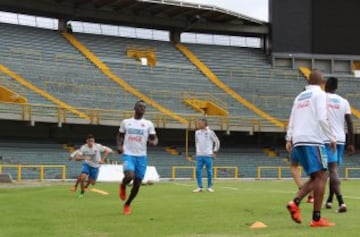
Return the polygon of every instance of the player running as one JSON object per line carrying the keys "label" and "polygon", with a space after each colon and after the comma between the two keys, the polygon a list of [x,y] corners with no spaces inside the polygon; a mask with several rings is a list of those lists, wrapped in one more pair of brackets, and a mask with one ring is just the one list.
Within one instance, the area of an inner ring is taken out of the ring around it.
{"label": "player running", "polygon": [[338,167],[342,162],[345,145],[346,135],[345,136],[344,125],[345,121],[346,121],[348,132],[348,150],[350,155],[354,154],[355,150],[354,145],[354,141],[353,124],[351,116],[351,109],[348,101],[335,93],[337,89],[338,85],[338,78],[331,77],[327,79],[325,87],[325,91],[327,92],[328,100],[328,110],[329,120],[332,126],[334,133],[336,137],[337,145],[337,152],[333,153],[330,151],[328,142],[326,145],[328,152],[328,164],[329,168],[330,180],[329,184],[330,188],[329,195],[325,205],[325,207],[329,209],[332,207],[332,203],[334,194],[335,194],[338,201],[339,207],[336,211],[340,213],[348,211],[345,203],[344,203],[340,188],[340,180],[338,172]]}
{"label": "player running", "polygon": [[198,129],[195,133],[196,157],[196,176],[198,188],[192,191],[195,192],[203,192],[202,171],[204,165],[206,166],[208,182],[207,189],[208,192],[214,192],[212,180],[213,178],[213,161],[216,157],[216,153],[217,153],[220,147],[220,142],[214,131],[209,128],[207,120],[204,118],[198,119]]}
{"label": "player running", "polygon": [[331,129],[327,116],[327,112],[326,93],[320,89],[324,81],[322,74],[317,71],[311,72],[306,90],[302,92],[295,98],[290,117],[286,138],[286,147],[287,151],[292,153],[292,159],[300,163],[310,178],[302,187],[295,198],[287,204],[287,208],[290,213],[292,219],[297,223],[301,223],[301,218],[299,205],[302,199],[313,190],[314,192],[313,216],[310,227],[326,227],[333,226],[336,224],[328,222],[325,218],[321,218],[321,207],[324,195],[327,177],[327,157],[323,139],[325,135],[330,142],[330,146],[335,152],[336,148],[336,139]]}
{"label": "player running", "polygon": [[[81,189],[80,193],[79,198],[83,198],[85,190],[89,184],[95,185],[98,176],[99,170],[100,165],[103,164],[107,157],[113,151],[107,147],[97,143],[95,143],[95,137],[90,133],[87,137],[86,142],[76,153],[75,160],[79,161],[83,161],[82,171],[78,179],[80,183]],[[85,181],[88,176],[88,183],[86,187]],[[101,153],[104,155],[101,157]],[[76,190],[75,186],[74,187]]]}
{"label": "player running", "polygon": [[[123,161],[124,177],[119,188],[119,195],[122,201],[126,201],[123,207],[123,213],[127,215],[131,214],[130,206],[133,200],[136,196],[139,190],[147,168],[147,142],[155,147],[158,143],[158,140],[153,123],[150,121],[143,118],[146,109],[146,105],[144,101],[140,100],[134,106],[135,113],[133,118],[122,120],[117,138],[118,153],[123,153]],[[126,200],[126,187],[133,180],[133,185],[128,199]]]}

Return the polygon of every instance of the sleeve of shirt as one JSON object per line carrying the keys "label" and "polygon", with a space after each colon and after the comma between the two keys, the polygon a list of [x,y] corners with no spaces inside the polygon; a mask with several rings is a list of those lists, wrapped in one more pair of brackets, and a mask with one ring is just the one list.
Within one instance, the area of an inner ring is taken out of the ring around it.
{"label": "sleeve of shirt", "polygon": [[104,151],[112,152],[112,149],[106,146],[104,146],[100,144],[98,144],[98,148],[100,152],[106,152]]}
{"label": "sleeve of shirt", "polygon": [[78,149],[76,150],[70,154],[71,159],[72,158],[74,158],[80,153],[80,149]]}
{"label": "sleeve of shirt", "polygon": [[286,141],[292,141],[293,131],[293,119],[295,107],[295,101],[291,111],[289,119],[287,128]]}
{"label": "sleeve of shirt", "polygon": [[83,151],[85,150],[85,146],[83,146],[85,145],[81,146],[76,155],[81,155],[79,156],[83,155]]}
{"label": "sleeve of shirt", "polygon": [[125,120],[123,120],[120,125],[119,132],[121,133],[125,133],[126,131],[125,124]]}
{"label": "sleeve of shirt", "polygon": [[214,143],[214,147],[213,151],[215,152],[219,152],[218,151],[220,148],[220,141],[217,136],[213,130],[211,130],[211,138]]}
{"label": "sleeve of shirt", "polygon": [[328,116],[327,105],[327,97],[325,92],[319,94],[316,99],[316,104],[317,118],[321,128],[324,134],[331,142],[335,142],[336,140],[336,138],[332,131],[331,126],[329,122]]}
{"label": "sleeve of shirt", "polygon": [[344,99],[345,113],[346,114],[353,114],[351,112],[351,108],[349,103],[348,100]]}
{"label": "sleeve of shirt", "polygon": [[155,128],[152,122],[150,120],[149,122],[149,134],[151,135],[155,135],[156,133]]}

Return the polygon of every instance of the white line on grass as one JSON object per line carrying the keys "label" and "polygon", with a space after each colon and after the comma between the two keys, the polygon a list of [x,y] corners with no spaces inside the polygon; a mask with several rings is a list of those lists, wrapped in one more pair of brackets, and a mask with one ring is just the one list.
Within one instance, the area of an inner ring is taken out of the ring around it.
{"label": "white line on grass", "polygon": [[187,184],[174,182],[175,185],[188,187],[195,186],[191,184]]}
{"label": "white line on grass", "polygon": [[360,197],[352,196],[344,196],[344,198],[351,199],[353,199],[360,200]]}
{"label": "white line on grass", "polygon": [[222,187],[220,185],[221,188],[233,190],[239,190],[239,188],[231,187],[226,187],[228,186]]}

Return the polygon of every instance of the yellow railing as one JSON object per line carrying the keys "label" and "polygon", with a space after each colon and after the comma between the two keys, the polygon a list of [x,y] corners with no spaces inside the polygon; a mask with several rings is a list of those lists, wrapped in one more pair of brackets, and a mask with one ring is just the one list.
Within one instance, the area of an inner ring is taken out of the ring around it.
{"label": "yellow railing", "polygon": [[[77,116],[62,108],[52,105],[28,104],[22,104],[6,102],[0,102],[0,112],[1,118],[6,118],[14,120],[33,121],[49,122],[68,123],[74,122],[79,123]],[[249,117],[237,116],[207,116],[207,118],[212,127],[218,130],[235,131],[233,130],[254,132],[259,131],[273,131],[276,127],[267,121]],[[90,108],[75,108],[80,111],[89,115],[91,124],[102,125],[111,125],[118,126],[120,120],[133,116],[133,111],[96,109]],[[146,117],[154,122],[157,128],[181,128],[184,126],[177,120],[160,112],[147,112]],[[186,119],[189,123],[187,128],[195,130],[199,114],[179,114]],[[283,122],[286,123],[285,119]],[[354,125],[357,126],[356,122]]]}
{"label": "yellow railing", "polygon": [[7,102],[12,102],[17,103],[26,104],[28,101],[26,97],[22,96],[8,88],[0,84],[0,101]]}
{"label": "yellow railing", "polygon": [[345,179],[349,179],[349,171],[352,170],[360,170],[360,168],[348,167],[346,168],[345,169]]}
{"label": "yellow railing", "polygon": [[[288,166],[260,166],[258,167],[257,168],[257,179],[261,179],[262,177],[262,170],[266,170],[264,169],[270,170],[268,169],[273,170],[277,170],[277,177],[278,179],[282,179],[282,173],[283,169],[285,169],[289,170],[291,168]],[[299,167],[300,171],[300,176],[302,173],[302,169],[303,168]]]}
{"label": "yellow railing", "polygon": [[171,179],[176,179],[176,170],[183,169],[188,169],[192,170],[192,179],[195,179],[196,177],[196,167],[192,166],[172,166],[171,171]]}
{"label": "yellow railing", "polygon": [[311,70],[309,68],[305,67],[299,67],[299,70],[307,80],[309,79],[311,72]]}
{"label": "yellow railing", "polygon": [[186,47],[182,44],[178,43],[174,46],[190,60],[205,76],[217,86],[231,96],[241,104],[256,114],[272,123],[276,126],[280,128],[284,129],[286,128],[285,124],[276,118],[265,112],[241,96],[228,86],[224,83],[203,63]]}
{"label": "yellow railing", "polygon": [[[176,179],[176,171],[180,169],[182,169],[191,170],[192,172],[191,178],[194,179],[196,178],[196,167],[194,166],[172,166],[171,171],[171,179]],[[232,169],[234,170],[234,174],[233,178],[236,179],[238,178],[238,167],[234,166],[214,166],[213,169],[213,177],[214,179],[218,178],[218,170],[221,169]]]}
{"label": "yellow railing", "polygon": [[4,172],[3,171],[3,168],[13,168],[17,169],[17,181],[22,181],[22,172],[24,168],[38,168],[39,170],[39,178],[42,182],[45,178],[45,169],[48,168],[60,168],[61,170],[61,178],[62,180],[66,180],[66,166],[64,165],[24,165],[20,164],[16,165],[0,164],[0,173]]}

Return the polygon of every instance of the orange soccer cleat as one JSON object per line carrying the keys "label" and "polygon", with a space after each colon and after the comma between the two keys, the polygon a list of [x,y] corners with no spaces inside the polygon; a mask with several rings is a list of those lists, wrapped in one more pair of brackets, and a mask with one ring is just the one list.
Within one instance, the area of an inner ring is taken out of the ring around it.
{"label": "orange soccer cleat", "polygon": [[318,221],[316,221],[312,220],[310,226],[313,227],[331,227],[336,225],[335,223],[329,222],[324,218],[322,218]]}
{"label": "orange soccer cleat", "polygon": [[295,222],[300,224],[301,222],[301,217],[300,208],[292,201],[290,201],[287,206],[287,208],[291,216],[292,220],[296,221]]}
{"label": "orange soccer cleat", "polygon": [[123,214],[126,215],[130,215],[131,213],[131,211],[130,206],[125,204],[123,210]]}

